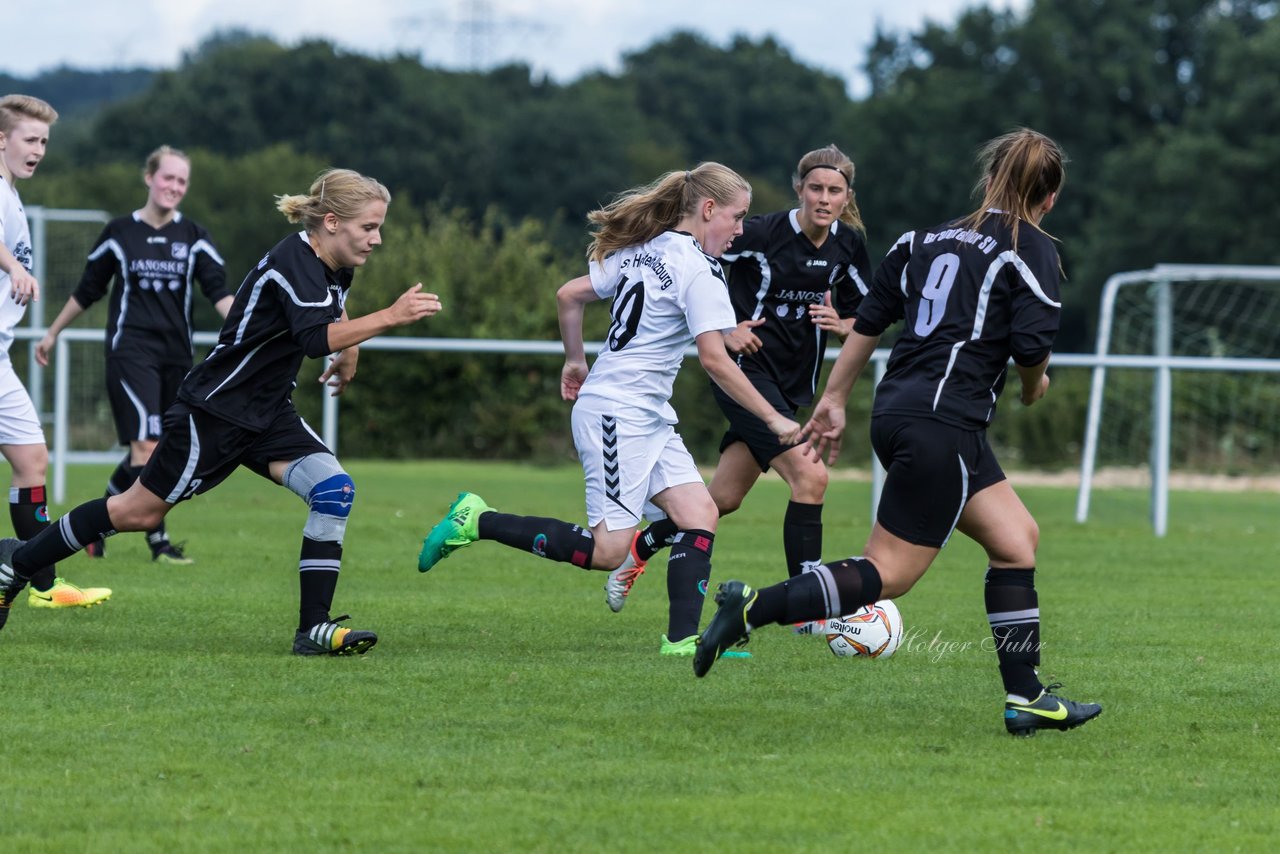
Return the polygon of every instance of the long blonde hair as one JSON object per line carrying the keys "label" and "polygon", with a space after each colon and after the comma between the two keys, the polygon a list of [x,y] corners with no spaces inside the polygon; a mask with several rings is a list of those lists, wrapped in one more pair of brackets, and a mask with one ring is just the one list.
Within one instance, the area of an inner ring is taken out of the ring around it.
{"label": "long blonde hair", "polygon": [[848,199],[839,216],[840,220],[864,234],[866,229],[857,206],[853,186],[855,171],[854,162],[833,143],[826,147],[808,152],[800,159],[792,178],[793,189],[798,195],[802,187],[804,179],[812,169],[824,167],[836,170],[844,177],[849,189]]}
{"label": "long blonde hair", "polygon": [[587,219],[593,227],[593,238],[587,250],[588,258],[599,262],[612,252],[644,243],[676,225],[683,217],[696,211],[701,200],[709,198],[722,205],[732,204],[742,192],[751,193],[751,185],[732,169],[716,162],[702,162],[690,171],[669,171],[650,184],[626,191],[607,205],[588,214]]}
{"label": "long blonde hair", "polygon": [[374,200],[390,202],[390,194],[386,187],[374,179],[349,169],[330,169],[322,173],[315,179],[306,195],[277,195],[277,207],[291,223],[302,222],[307,233],[314,233],[320,228],[326,214],[333,213],[341,220],[351,220],[358,216],[367,203]]}
{"label": "long blonde hair", "polygon": [[1012,231],[1012,241],[1016,252],[1019,221],[1028,221],[1036,228],[1035,208],[1040,205],[1052,194],[1059,192],[1064,183],[1067,158],[1060,146],[1047,136],[1027,128],[1020,128],[987,142],[977,153],[982,174],[974,189],[974,195],[983,197],[980,207],[962,220],[963,226],[975,229],[990,216],[992,210],[1002,211]]}

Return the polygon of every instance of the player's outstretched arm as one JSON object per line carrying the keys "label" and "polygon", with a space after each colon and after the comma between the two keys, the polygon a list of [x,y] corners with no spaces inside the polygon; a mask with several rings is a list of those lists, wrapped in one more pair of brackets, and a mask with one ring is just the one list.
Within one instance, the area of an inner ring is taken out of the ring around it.
{"label": "player's outstretched arm", "polygon": [[344,320],[330,324],[327,331],[328,350],[335,353],[357,345],[390,329],[410,324],[439,312],[443,308],[437,295],[422,292],[423,285],[418,283],[402,294],[391,306],[354,319]]}
{"label": "player's outstretched arm", "polygon": [[723,333],[716,331],[700,333],[695,340],[700,362],[707,373],[717,385],[739,404],[762,420],[783,443],[795,443],[800,435],[800,424],[776,411],[752,384],[728,353]]}

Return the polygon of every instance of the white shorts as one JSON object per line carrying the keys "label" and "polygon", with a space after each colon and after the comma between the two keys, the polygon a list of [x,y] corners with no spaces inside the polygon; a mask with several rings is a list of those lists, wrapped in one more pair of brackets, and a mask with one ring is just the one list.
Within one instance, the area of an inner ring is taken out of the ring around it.
{"label": "white shorts", "polygon": [[0,445],[26,445],[45,444],[44,433],[31,398],[14,371],[11,363],[6,359],[0,362]]}
{"label": "white shorts", "polygon": [[639,526],[643,518],[663,518],[663,513],[649,501],[664,489],[689,483],[703,483],[702,478],[691,456],[673,426],[660,417],[611,401],[593,396],[579,399],[574,405],[571,422],[574,441],[584,470],[586,507],[589,526],[594,527],[603,520],[609,532]]}

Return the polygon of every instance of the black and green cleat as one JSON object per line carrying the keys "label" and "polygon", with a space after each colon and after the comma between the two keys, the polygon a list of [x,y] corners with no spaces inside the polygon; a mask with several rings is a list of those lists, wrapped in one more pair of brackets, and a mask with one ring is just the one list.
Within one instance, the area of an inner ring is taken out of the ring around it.
{"label": "black and green cleat", "polygon": [[715,598],[719,607],[706,628],[698,638],[693,660],[694,675],[701,678],[709,671],[716,660],[732,647],[744,645],[749,639],[749,630],[746,620],[746,611],[756,599],[757,592],[741,581],[728,581],[719,585]]}
{"label": "black and green cleat", "polygon": [[1005,702],[1004,718],[1006,729],[1012,735],[1023,737],[1034,736],[1038,729],[1068,730],[1086,723],[1099,715],[1103,709],[1099,704],[1079,703],[1055,695],[1049,692],[1061,687],[1059,682],[1047,687],[1034,701],[1024,704]]}

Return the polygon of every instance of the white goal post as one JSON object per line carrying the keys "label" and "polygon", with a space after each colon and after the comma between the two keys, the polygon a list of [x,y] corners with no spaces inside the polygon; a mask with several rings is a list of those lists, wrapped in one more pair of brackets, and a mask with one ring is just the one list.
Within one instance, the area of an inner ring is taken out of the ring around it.
{"label": "white goal post", "polygon": [[[1162,264],[1148,270],[1113,274],[1105,284],[1101,300],[1096,350],[1088,407],[1076,515],[1077,522],[1086,522],[1097,463],[1108,368],[1138,368],[1152,371],[1149,462],[1151,477],[1151,521],[1157,537],[1167,533],[1171,437],[1174,411],[1173,371],[1274,374],[1280,371],[1280,336],[1275,333],[1276,316],[1262,317],[1257,309],[1259,295],[1264,295],[1270,305],[1280,305],[1280,267]],[[1138,322],[1132,317],[1117,317],[1117,304],[1122,295],[1138,295],[1137,303],[1145,306],[1150,326],[1143,329],[1141,335],[1123,344],[1118,339]],[[1216,283],[1216,287],[1204,289],[1205,302],[1192,308],[1184,325],[1181,302],[1203,283]],[[1253,321],[1264,325],[1254,339],[1245,340],[1246,327]],[[1249,283],[1252,292],[1232,293],[1231,286]],[[1202,355],[1190,355],[1199,348],[1208,351]],[[1218,301],[1208,308],[1210,296]]]}

